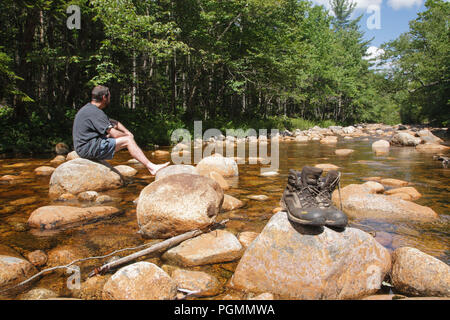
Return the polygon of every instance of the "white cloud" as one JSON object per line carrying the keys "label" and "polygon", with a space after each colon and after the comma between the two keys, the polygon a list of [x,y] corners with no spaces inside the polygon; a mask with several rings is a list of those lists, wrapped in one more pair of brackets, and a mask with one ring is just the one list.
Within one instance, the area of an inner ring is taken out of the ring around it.
{"label": "white cloud", "polygon": [[375,46],[371,46],[367,49],[366,54],[367,55],[363,58],[367,60],[372,59],[377,59],[377,61],[379,57],[385,53],[385,51],[384,50],[379,48]]}
{"label": "white cloud", "polygon": [[[352,1],[356,2],[356,8],[359,9],[367,9],[369,6],[374,5],[381,5],[382,1],[383,0],[354,0]],[[330,8],[329,4],[329,0],[313,0],[311,1],[317,4],[322,5],[329,9]],[[417,0],[411,0],[411,1],[415,1]],[[409,0],[405,0],[405,1],[409,1]],[[419,0],[418,1],[422,1],[420,0]]]}
{"label": "white cloud", "polygon": [[378,70],[387,70],[392,68],[392,62],[388,61],[383,63],[381,63],[381,57],[385,52],[384,50],[379,48],[375,46],[371,46],[367,49],[365,57],[362,57],[366,60],[372,60],[370,61],[372,64],[371,69]]}
{"label": "white cloud", "polygon": [[414,6],[418,6],[422,5],[423,1],[424,0],[388,0],[388,5],[394,9],[394,10],[398,10],[404,8],[410,8]]}

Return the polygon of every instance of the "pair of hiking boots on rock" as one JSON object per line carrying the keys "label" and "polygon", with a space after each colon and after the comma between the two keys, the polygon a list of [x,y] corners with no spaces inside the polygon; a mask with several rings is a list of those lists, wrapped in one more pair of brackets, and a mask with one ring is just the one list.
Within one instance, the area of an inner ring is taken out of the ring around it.
{"label": "pair of hiking boots on rock", "polygon": [[321,177],[323,170],[319,168],[313,167],[305,166],[301,172],[289,169],[288,183],[281,200],[281,204],[283,208],[287,213],[289,220],[296,223],[315,226],[327,226],[339,228],[345,228],[348,222],[347,216],[341,211],[332,205],[331,197],[332,193],[339,184],[341,174],[336,170],[329,171],[325,177]]}

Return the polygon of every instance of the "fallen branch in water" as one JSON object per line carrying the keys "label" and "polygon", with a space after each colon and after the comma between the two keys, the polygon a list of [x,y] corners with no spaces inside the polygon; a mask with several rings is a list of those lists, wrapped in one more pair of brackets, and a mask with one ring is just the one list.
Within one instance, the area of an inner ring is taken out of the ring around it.
{"label": "fallen branch in water", "polygon": [[138,246],[116,250],[106,255],[90,257],[75,260],[65,265],[48,268],[41,271],[29,278],[9,288],[0,290],[0,294],[24,285],[46,273],[61,269],[69,269],[74,264],[90,260],[99,259],[103,259],[124,251],[130,251],[148,247],[148,248],[106,264],[99,268],[95,268],[89,275],[89,277],[107,272],[111,268],[135,259],[138,257],[159,251],[167,250],[169,248],[186,240],[194,237],[206,232],[211,231],[219,227],[223,227],[229,220],[227,219],[201,230],[201,229],[194,230],[168,239],[153,245],[151,244],[146,244]]}
{"label": "fallen branch in water", "polygon": [[111,262],[93,270],[88,276],[91,277],[99,274],[103,274],[109,270],[116,267],[124,264],[138,258],[152,253],[164,251],[184,241],[197,236],[206,232],[208,232],[220,227],[223,227],[229,220],[227,219],[208,227],[204,229],[198,229],[191,231],[185,233],[165,240],[145,249]]}

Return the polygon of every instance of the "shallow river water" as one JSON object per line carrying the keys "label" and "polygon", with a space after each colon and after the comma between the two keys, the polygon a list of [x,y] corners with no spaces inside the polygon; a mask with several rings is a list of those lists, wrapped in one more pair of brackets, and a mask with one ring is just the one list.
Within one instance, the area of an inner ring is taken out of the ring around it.
{"label": "shallow river water", "polygon": [[[280,142],[279,147],[280,162],[279,175],[271,177],[260,177],[261,164],[251,165],[247,163],[239,166],[239,176],[232,181],[233,188],[224,192],[246,202],[246,207],[229,212],[220,213],[217,220],[230,219],[226,229],[236,234],[243,231],[251,231],[260,232],[273,214],[272,210],[279,206],[280,197],[286,185],[289,168],[300,170],[305,165],[313,165],[321,163],[331,163],[339,166],[342,173],[341,187],[354,183],[363,183],[365,178],[375,176],[405,180],[411,183],[423,196],[416,203],[432,208],[441,217],[433,223],[408,222],[394,222],[375,220],[350,220],[350,226],[362,229],[373,234],[379,233],[389,240],[386,245],[389,250],[404,246],[414,247],[443,261],[450,265],[450,169],[443,169],[440,162],[432,160],[432,154],[420,153],[413,148],[403,147],[391,147],[389,154],[384,156],[377,156],[372,152],[371,143],[381,137],[370,137],[368,141],[363,138],[348,140],[339,139],[337,146],[322,145],[318,142],[299,143],[295,142]],[[48,253],[51,249],[65,245],[82,248],[85,256],[104,255],[120,248],[136,246],[150,241],[141,238],[137,233],[136,206],[133,202],[138,196],[142,189],[154,180],[142,166],[132,165],[139,171],[130,184],[117,190],[99,192],[121,199],[107,205],[116,206],[124,211],[123,215],[107,220],[51,234],[43,234],[26,228],[26,221],[33,210],[46,205],[63,205],[64,203],[49,200],[48,193],[50,177],[41,177],[34,174],[34,169],[40,166],[49,165],[53,155],[42,158],[17,158],[0,160],[0,175],[20,175],[24,177],[14,182],[0,184],[0,245],[5,245],[14,249],[24,256],[30,252],[39,249]],[[67,275],[53,272],[34,283],[32,287],[47,288],[53,290],[61,296],[71,297],[72,293],[66,286]],[[223,292],[214,298],[220,298],[230,292],[225,285],[232,275],[238,262],[196,267],[187,269],[204,271],[216,275],[223,285]],[[81,264],[83,282],[93,267],[99,266],[107,260],[99,260]],[[127,151],[121,151],[109,162],[113,165],[125,164],[131,158]],[[356,150],[351,156],[339,157],[334,154],[334,149],[347,148]],[[158,163],[169,161],[169,157],[151,157],[152,151],[146,151],[147,155],[151,161]],[[247,195],[266,195],[270,198],[266,201],[248,200]],[[161,266],[165,264],[158,257],[145,259]],[[90,204],[78,202],[69,205],[87,206]]]}

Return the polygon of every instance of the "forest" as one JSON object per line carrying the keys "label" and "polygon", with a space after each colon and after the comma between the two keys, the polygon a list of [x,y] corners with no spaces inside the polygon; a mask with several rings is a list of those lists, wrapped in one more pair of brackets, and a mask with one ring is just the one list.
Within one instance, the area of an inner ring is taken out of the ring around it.
{"label": "forest", "polygon": [[[215,127],[222,130],[229,128],[302,129],[316,125],[324,126],[363,123],[450,125],[449,91],[450,37],[449,25],[450,3],[444,0],[426,0],[424,11],[409,23],[409,30],[394,40],[383,44],[384,55],[375,61],[366,58],[369,44],[359,26],[361,16],[351,19],[355,6],[351,0],[330,0],[333,14],[309,1],[287,0],[57,0],[1,0],[0,5],[0,153],[42,153],[51,151],[59,141],[72,145],[72,123],[77,110],[89,101],[91,88],[99,83],[111,89],[111,104],[105,111],[110,118],[118,119],[133,132],[137,142],[146,149],[155,144],[168,145],[172,130],[179,128],[193,129],[194,120],[202,120],[204,129]],[[80,10],[80,28],[69,28],[68,6],[78,6]]]}

